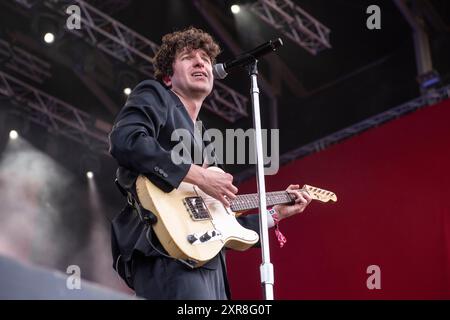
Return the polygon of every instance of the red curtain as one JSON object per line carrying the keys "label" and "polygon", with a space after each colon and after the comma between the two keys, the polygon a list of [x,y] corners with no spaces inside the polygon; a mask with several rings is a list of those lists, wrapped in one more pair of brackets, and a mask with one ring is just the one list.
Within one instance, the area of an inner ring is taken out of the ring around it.
{"label": "red curtain", "polygon": [[[437,105],[425,108],[332,146],[323,151],[292,162],[279,169],[278,175],[266,177],[266,191],[284,190],[290,183],[308,184],[330,190],[337,194],[338,203],[320,203],[314,200],[304,213],[282,221],[280,227],[289,242],[280,249],[275,239],[273,229],[269,230],[271,259],[274,266],[275,280],[274,291],[275,299],[450,299],[450,99]],[[261,260],[260,250],[253,248],[245,252],[228,252],[228,271],[234,299],[262,299],[259,271]],[[367,280],[373,273],[366,270],[372,265],[378,266],[381,289],[368,289]],[[239,185],[239,193],[256,192],[255,178]]]}

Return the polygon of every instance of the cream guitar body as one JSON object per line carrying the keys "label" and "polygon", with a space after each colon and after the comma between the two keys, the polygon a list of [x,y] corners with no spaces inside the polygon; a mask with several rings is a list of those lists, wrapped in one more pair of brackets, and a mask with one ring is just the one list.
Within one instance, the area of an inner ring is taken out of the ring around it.
{"label": "cream guitar body", "polygon": [[[157,215],[157,222],[152,226],[155,232],[164,248],[172,257],[187,261],[195,267],[201,266],[217,255],[223,247],[243,251],[253,246],[259,239],[258,234],[252,230],[242,227],[236,219],[235,212],[258,208],[258,201],[257,194],[241,195],[231,202],[231,208],[225,208],[222,203],[205,193],[193,184],[182,182],[177,189],[167,193],[160,189],[144,176],[140,175],[136,182],[136,190],[141,206]],[[292,197],[286,191],[267,193],[267,204],[288,203],[293,201]],[[208,170],[223,170],[211,166]],[[270,200],[271,196],[276,198],[275,202]]]}

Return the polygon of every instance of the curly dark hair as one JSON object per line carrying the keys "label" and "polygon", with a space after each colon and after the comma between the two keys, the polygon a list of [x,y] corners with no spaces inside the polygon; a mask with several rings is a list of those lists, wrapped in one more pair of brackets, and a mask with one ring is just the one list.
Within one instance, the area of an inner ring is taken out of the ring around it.
{"label": "curly dark hair", "polygon": [[191,26],[183,30],[174,32],[163,36],[161,46],[153,59],[153,63],[155,71],[155,78],[160,81],[165,75],[172,76],[173,74],[173,70],[172,66],[176,56],[179,52],[185,48],[189,50],[202,49],[204,50],[211,60],[213,65],[217,56],[220,52],[220,48],[211,35],[200,29]]}

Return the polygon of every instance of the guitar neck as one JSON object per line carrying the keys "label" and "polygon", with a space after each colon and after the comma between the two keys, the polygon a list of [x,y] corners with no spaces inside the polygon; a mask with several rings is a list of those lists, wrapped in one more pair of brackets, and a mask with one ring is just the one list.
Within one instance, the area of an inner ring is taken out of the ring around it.
{"label": "guitar neck", "polygon": [[[255,209],[259,207],[259,198],[257,193],[238,195],[235,199],[231,201],[230,207],[232,211],[236,212],[248,210]],[[285,204],[294,202],[294,197],[289,194],[288,192],[284,191],[277,191],[275,192],[270,192],[266,193],[266,200],[267,206],[271,206],[279,204]]]}

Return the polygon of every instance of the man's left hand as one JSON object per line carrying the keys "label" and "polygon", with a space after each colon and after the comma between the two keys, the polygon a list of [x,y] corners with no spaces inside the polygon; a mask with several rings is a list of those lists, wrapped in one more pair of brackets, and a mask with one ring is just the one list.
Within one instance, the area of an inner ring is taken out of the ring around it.
{"label": "man's left hand", "polygon": [[285,190],[295,196],[295,203],[291,204],[281,205],[276,205],[273,207],[277,213],[279,220],[290,217],[291,216],[303,212],[312,200],[312,199],[306,191],[301,190],[299,185],[291,185]]}

